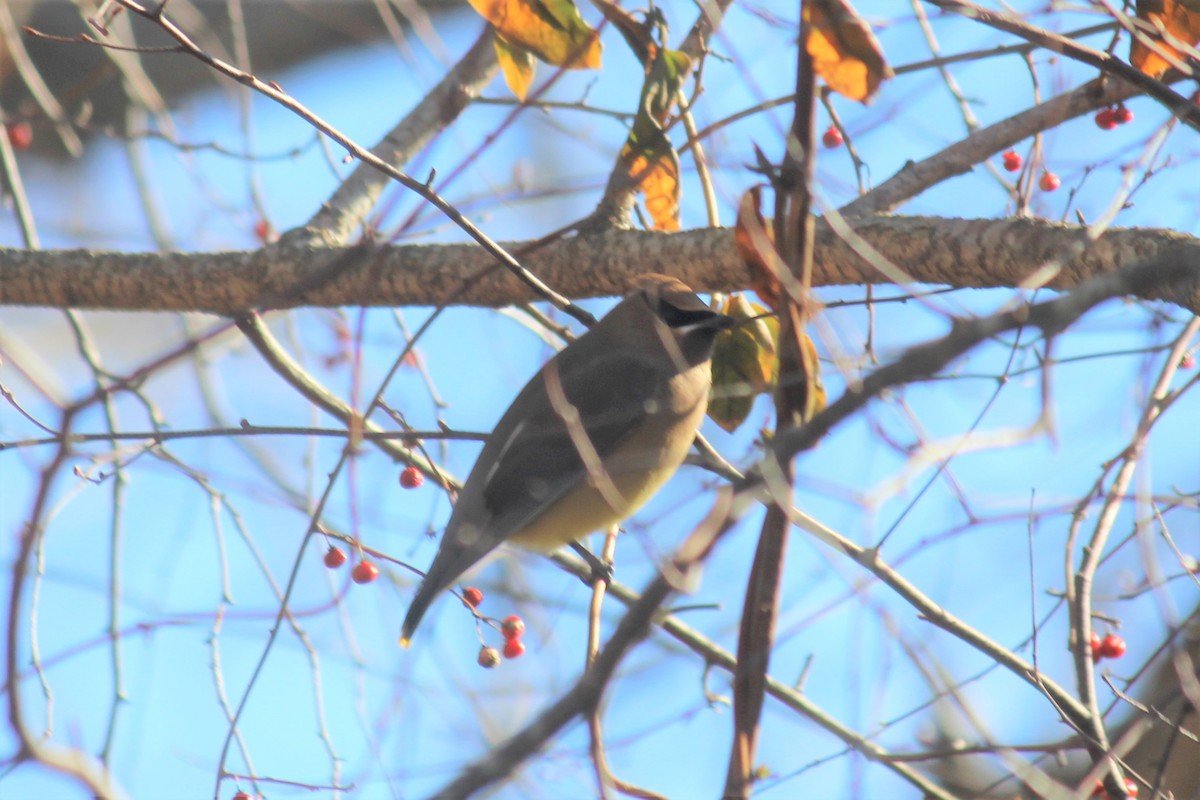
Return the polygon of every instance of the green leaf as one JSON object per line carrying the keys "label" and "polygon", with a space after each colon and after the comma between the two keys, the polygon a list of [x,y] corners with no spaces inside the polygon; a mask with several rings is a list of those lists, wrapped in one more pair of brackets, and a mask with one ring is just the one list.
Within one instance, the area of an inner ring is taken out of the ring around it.
{"label": "green leaf", "polygon": [[[750,413],[756,395],[770,391],[776,382],[778,370],[778,362],[776,345],[779,327],[778,319],[774,317],[763,317],[723,332],[716,339],[712,364],[713,379],[708,415],[725,430],[731,432],[739,427]],[[726,300],[720,311],[740,320],[747,320],[770,312],[762,306],[749,302],[741,295],[733,295]]]}

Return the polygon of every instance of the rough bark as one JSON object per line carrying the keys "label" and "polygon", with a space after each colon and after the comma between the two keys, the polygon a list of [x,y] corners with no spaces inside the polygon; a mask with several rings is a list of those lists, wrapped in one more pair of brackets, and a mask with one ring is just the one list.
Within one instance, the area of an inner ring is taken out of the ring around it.
{"label": "rough bark", "polygon": [[[473,244],[266,249],[261,251],[193,254],[114,253],[83,250],[39,252],[0,248],[0,304],[151,311],[199,311],[226,315],[250,309],[313,306],[505,305],[536,299],[529,288]],[[1062,266],[1041,285],[1061,291],[1089,277],[1171,252],[1200,271],[1200,240],[1174,231],[1155,229],[1111,229],[1096,242],[1088,242],[1085,228],[1036,220],[964,220],[916,217],[870,217],[853,222],[859,254],[824,225],[818,227],[814,286],[894,282],[873,265],[867,245],[918,284],[972,288],[1021,286],[1048,263]],[[572,298],[620,294],[634,275],[651,271],[675,274],[700,291],[743,289],[750,284],[728,229],[700,229],[674,234],[621,231],[560,240],[521,257],[522,263],[546,283]],[[1156,291],[1146,299],[1165,300],[1200,313],[1200,292]],[[507,243],[508,251],[521,254],[522,243]]]}

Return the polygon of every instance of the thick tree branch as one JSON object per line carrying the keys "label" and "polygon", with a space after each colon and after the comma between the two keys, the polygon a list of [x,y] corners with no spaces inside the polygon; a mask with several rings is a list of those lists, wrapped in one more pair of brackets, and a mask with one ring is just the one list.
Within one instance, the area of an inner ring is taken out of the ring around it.
{"label": "thick tree branch", "polygon": [[[0,305],[199,312],[233,314],[256,308],[465,304],[494,307],[541,299],[476,245],[459,244],[285,250],[207,254],[139,254],[86,251],[32,251],[0,248]],[[1061,291],[1077,285],[1085,279],[1168,253],[1200,274],[1200,239],[1164,229],[1111,229],[1097,242],[1088,242],[1084,228],[1038,220],[961,220],[926,217],[869,217],[852,222],[859,237],[919,283],[971,288],[1019,286],[1047,263],[1063,260],[1060,270],[1042,285]],[[750,285],[729,229],[700,229],[674,234],[620,231],[560,240],[528,255],[525,262],[535,275],[571,298],[623,294],[632,275],[653,271],[674,274],[701,291],[734,290]],[[818,228],[813,286],[891,282],[822,224]],[[1143,298],[1168,301],[1200,314],[1200,290],[1148,284]],[[521,243],[506,245],[510,252],[521,248]]]}

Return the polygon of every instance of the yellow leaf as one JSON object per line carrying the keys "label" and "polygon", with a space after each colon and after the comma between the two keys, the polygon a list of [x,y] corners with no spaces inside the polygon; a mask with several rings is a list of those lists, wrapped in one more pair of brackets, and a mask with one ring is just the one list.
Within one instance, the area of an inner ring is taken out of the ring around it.
{"label": "yellow leaf", "polygon": [[678,155],[662,127],[683,82],[690,75],[691,61],[687,55],[679,51],[657,49],[652,63],[648,69],[633,127],[621,153],[621,162],[625,174],[645,197],[646,207],[651,216],[656,230],[679,231],[680,167]]}
{"label": "yellow leaf", "polygon": [[[776,317],[763,317],[720,333],[715,343],[712,364],[713,381],[710,395],[709,416],[725,430],[731,432],[741,425],[750,413],[756,395],[770,390],[775,384],[778,368],[776,344],[779,322]],[[739,320],[747,320],[769,312],[765,308],[749,302],[741,295],[733,295],[726,300],[720,311]]]}
{"label": "yellow leaf", "polygon": [[1190,47],[1200,44],[1200,5],[1186,0],[1140,0],[1137,4],[1137,17],[1150,25],[1154,33],[1142,29],[1131,43],[1130,64],[1152,78],[1159,78],[1172,66],[1171,62],[1142,41],[1141,36],[1146,36],[1154,40],[1158,48],[1181,62],[1186,61],[1186,56],[1163,39],[1159,31],[1164,30],[1169,36]]}
{"label": "yellow leaf", "polygon": [[813,61],[814,70],[833,90],[850,99],[866,103],[873,97],[882,81],[893,76],[893,71],[884,59],[881,46],[866,22],[860,18],[846,0],[808,0],[803,6],[805,19],[809,27],[807,50]]}
{"label": "yellow leaf", "polygon": [[646,208],[652,218],[655,230],[676,231],[680,229],[679,212],[680,186],[679,182],[680,168],[678,156],[674,148],[661,132],[663,142],[657,147],[640,149],[628,141],[622,152],[622,161],[627,164],[626,174],[638,184],[638,190],[644,195]]}
{"label": "yellow leaf", "polygon": [[536,73],[536,60],[531,52],[523,48],[509,43],[497,33],[494,37],[494,44],[499,64],[502,70],[507,85],[516,97],[523,101]]}
{"label": "yellow leaf", "polygon": [[572,69],[599,69],[601,62],[601,46],[598,33],[583,20],[574,4],[568,0],[470,0],[472,7],[492,25],[510,46],[514,45],[529,51],[546,63]]}

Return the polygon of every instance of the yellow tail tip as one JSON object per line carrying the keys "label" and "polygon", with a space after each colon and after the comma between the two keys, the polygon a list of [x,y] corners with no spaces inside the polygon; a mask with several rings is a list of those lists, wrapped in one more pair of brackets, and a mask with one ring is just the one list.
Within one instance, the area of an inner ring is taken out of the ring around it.
{"label": "yellow tail tip", "polygon": [[406,636],[402,636],[398,642],[400,646],[404,649],[408,650],[410,643],[410,637]]}

